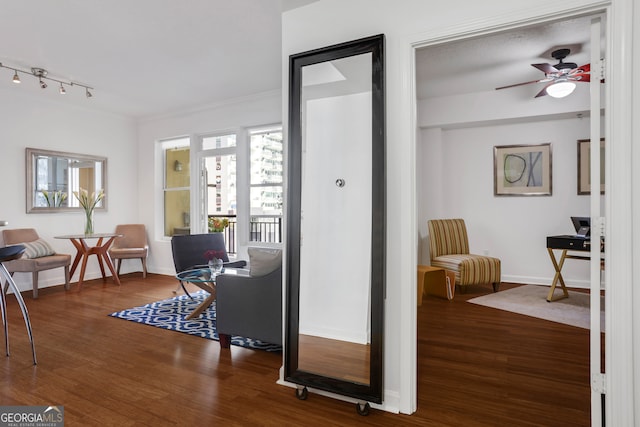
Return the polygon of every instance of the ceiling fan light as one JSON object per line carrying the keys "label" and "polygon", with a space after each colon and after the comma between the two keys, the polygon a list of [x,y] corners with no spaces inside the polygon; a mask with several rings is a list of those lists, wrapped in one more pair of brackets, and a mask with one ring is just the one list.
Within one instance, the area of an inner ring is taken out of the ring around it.
{"label": "ceiling fan light", "polygon": [[576,84],[570,81],[561,81],[547,87],[546,91],[549,96],[556,98],[562,98],[567,96],[571,94],[575,90]]}

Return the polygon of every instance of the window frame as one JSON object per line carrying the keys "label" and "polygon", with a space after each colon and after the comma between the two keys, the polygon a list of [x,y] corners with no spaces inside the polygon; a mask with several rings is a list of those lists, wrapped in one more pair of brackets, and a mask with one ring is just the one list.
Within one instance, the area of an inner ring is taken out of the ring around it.
{"label": "window frame", "polygon": [[[242,161],[239,153],[242,142],[241,131],[236,129],[211,132],[196,135],[193,145],[195,145],[195,164],[197,165],[195,187],[195,192],[192,196],[192,205],[196,206],[192,213],[192,219],[198,226],[197,233],[208,233],[208,228],[207,197],[208,185],[205,178],[205,158],[211,158],[229,156],[235,156],[236,170],[236,223],[235,227],[236,237],[235,242],[237,246],[235,254],[239,253],[243,246],[242,229],[242,225],[240,222],[240,201],[243,196],[239,182],[242,174]],[[235,145],[216,148],[212,148],[204,149],[204,140],[208,138],[223,137],[233,136],[235,136]],[[229,256],[232,257],[235,255],[230,253]]]}
{"label": "window frame", "polygon": [[[282,124],[272,124],[264,126],[255,126],[247,128],[246,133],[246,145],[247,153],[246,157],[247,177],[246,211],[247,217],[245,221],[247,245],[251,246],[273,248],[282,248],[284,243],[284,202],[285,180],[284,143],[284,132]],[[264,242],[252,240],[250,235],[251,225],[251,218],[256,215],[251,215],[251,191],[255,188],[265,188],[268,187],[281,187],[282,201],[283,206],[280,215],[280,232],[281,238],[280,242]],[[271,181],[262,183],[253,184],[251,181],[251,140],[254,135],[267,134],[265,133],[278,132],[282,135],[282,179],[278,182]]]}
{"label": "window frame", "polygon": [[[165,235],[165,195],[167,191],[189,191],[190,203],[190,234],[203,233],[208,231],[206,217],[202,219],[201,204],[205,202],[202,192],[206,190],[202,173],[204,157],[231,155],[236,155],[236,187],[237,253],[241,258],[249,246],[258,247],[283,248],[283,242],[262,242],[250,240],[250,205],[251,187],[282,187],[284,199],[285,183],[285,166],[284,129],[281,123],[270,124],[219,130],[208,132],[158,139],[159,158],[162,187],[159,204],[162,208],[160,231],[163,240],[170,240],[171,236]],[[283,176],[281,182],[251,184],[251,135],[275,131],[282,133],[283,137],[283,145],[282,162]],[[166,145],[172,142],[186,140],[190,153],[190,186],[167,189],[167,174]],[[236,146],[208,149],[203,148],[204,138],[236,135]],[[284,222],[284,208],[281,217]]]}
{"label": "window frame", "polygon": [[189,163],[192,164],[192,141],[190,137],[185,135],[158,140],[158,145],[160,152],[160,156],[162,164],[161,168],[162,174],[162,183],[161,202],[162,210],[161,235],[163,240],[171,239],[171,236],[166,233],[167,228],[166,205],[166,196],[168,192],[172,192],[187,191],[189,195],[189,199],[190,211],[191,211],[193,176],[189,176],[189,186],[184,187],[168,187],[167,171],[167,150],[178,148],[189,148]]}

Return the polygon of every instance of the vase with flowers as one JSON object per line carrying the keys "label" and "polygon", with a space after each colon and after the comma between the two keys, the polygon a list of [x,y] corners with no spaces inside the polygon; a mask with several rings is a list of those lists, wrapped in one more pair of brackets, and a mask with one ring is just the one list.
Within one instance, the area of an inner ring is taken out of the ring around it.
{"label": "vase with flowers", "polygon": [[50,191],[42,190],[42,194],[44,197],[48,207],[61,207],[64,202],[67,198],[67,193],[62,191]]}
{"label": "vase with flowers", "polygon": [[223,262],[222,258],[224,254],[223,251],[213,250],[208,250],[203,253],[206,260],[207,258],[208,266],[212,275],[218,274],[222,272],[223,266]]}
{"label": "vase with flowers", "polygon": [[87,190],[80,188],[79,191],[72,192],[79,202],[85,213],[85,223],[84,234],[89,235],[94,233],[94,225],[93,216],[94,210],[99,203],[104,199],[105,195],[104,190],[100,189],[97,193],[93,191],[90,196]]}
{"label": "vase with flowers", "polygon": [[227,228],[229,224],[229,220],[227,218],[209,217],[208,218],[208,230],[210,233],[217,232],[223,232]]}

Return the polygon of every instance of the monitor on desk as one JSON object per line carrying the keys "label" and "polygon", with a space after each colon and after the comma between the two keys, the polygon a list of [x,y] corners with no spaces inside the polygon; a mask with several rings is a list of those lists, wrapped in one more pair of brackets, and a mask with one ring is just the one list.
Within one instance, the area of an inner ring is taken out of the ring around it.
{"label": "monitor on desk", "polygon": [[590,237],[590,217],[571,217],[572,222],[576,232],[576,236],[586,238]]}

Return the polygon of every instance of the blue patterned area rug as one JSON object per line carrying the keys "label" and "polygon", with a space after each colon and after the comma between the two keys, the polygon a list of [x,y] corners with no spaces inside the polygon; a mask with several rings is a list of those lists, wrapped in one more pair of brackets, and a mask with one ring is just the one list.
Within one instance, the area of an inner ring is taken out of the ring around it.
{"label": "blue patterned area rug", "polygon": [[[184,333],[214,340],[219,340],[216,328],[216,309],[215,302],[196,319],[186,320],[186,317],[209,295],[204,291],[192,293],[193,301],[187,295],[183,295],[110,314],[110,316],[152,326]],[[239,336],[231,336],[231,344],[247,348],[269,351],[282,351],[282,346]]]}

